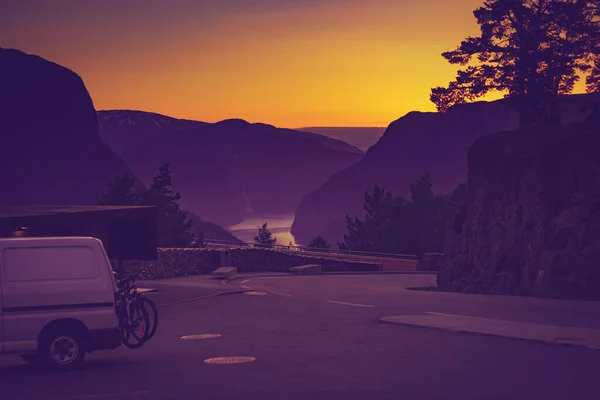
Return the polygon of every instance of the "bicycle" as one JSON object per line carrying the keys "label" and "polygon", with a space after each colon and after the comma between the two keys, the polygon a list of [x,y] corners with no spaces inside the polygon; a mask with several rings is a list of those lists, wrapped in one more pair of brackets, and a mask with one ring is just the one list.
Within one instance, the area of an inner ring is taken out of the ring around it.
{"label": "bicycle", "polygon": [[[117,296],[119,323],[122,334],[122,343],[126,346],[133,349],[139,348],[146,342],[153,337],[156,332],[158,324],[158,311],[156,305],[150,300],[142,296],[137,290],[135,283],[135,277],[131,276],[117,281],[119,288]],[[139,328],[141,332],[140,334],[135,330]],[[130,341],[133,337],[134,341]]]}

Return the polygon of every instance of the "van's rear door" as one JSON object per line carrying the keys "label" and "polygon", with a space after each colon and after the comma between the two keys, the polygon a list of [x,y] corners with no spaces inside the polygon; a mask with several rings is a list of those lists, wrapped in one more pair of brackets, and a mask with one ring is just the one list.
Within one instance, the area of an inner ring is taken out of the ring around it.
{"label": "van's rear door", "polygon": [[[3,299],[2,292],[3,294],[2,285],[3,280],[2,277],[2,261],[0,256],[0,355],[4,352],[4,337],[3,330],[4,332],[3,304]],[[1,255],[2,250],[0,247],[0,255]]]}

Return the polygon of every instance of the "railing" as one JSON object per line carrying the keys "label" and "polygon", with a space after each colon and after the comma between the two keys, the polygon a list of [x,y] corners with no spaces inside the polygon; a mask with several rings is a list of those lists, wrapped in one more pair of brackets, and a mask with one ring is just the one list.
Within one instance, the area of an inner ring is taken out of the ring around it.
{"label": "railing", "polygon": [[380,258],[412,260],[417,260],[417,255],[411,255],[392,253],[385,253],[347,250],[335,249],[329,249],[315,248],[303,246],[275,245],[268,245],[253,243],[237,242],[220,240],[204,239],[208,246],[215,247],[220,246],[230,248],[253,248],[270,249],[278,251],[312,253],[319,253],[323,254],[355,256],[380,259]]}

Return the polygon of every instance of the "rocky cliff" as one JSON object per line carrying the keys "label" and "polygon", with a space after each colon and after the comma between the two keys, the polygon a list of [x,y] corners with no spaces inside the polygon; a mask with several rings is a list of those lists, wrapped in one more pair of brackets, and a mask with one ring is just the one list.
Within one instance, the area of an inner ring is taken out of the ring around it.
{"label": "rocky cliff", "polygon": [[9,49],[0,49],[0,185],[0,204],[97,204],[105,191],[110,180],[128,170],[124,162],[101,141],[98,132],[96,113],[91,99],[81,78],[75,73],[66,68],[36,56]]}
{"label": "rocky cliff", "polygon": [[[507,99],[493,102],[482,102],[456,106],[445,113],[432,113],[412,112],[390,124],[382,138],[369,149],[361,161],[331,176],[321,187],[305,196],[297,210],[292,232],[299,243],[307,243],[313,237],[320,234],[331,242],[341,241],[345,232],[345,214],[363,217],[363,193],[377,185],[383,186],[397,195],[408,195],[410,184],[415,182],[424,172],[429,172],[434,179],[434,191],[450,193],[459,183],[467,181],[467,150],[474,140],[491,133],[516,130],[519,124],[518,114]],[[563,97],[559,109],[564,123],[582,120],[589,112],[585,110],[584,105],[593,102],[600,102],[598,96],[575,95]]]}
{"label": "rocky cliff", "polygon": [[438,285],[441,289],[469,292],[499,293],[600,299],[600,119],[597,113],[585,121],[542,131],[508,132],[494,134],[478,139],[468,151],[468,181],[454,192],[456,216],[446,244],[446,257],[438,277]]}
{"label": "rocky cliff", "polygon": [[[107,189],[109,182],[124,172],[134,175],[125,164],[100,138],[96,111],[91,98],[81,78],[73,71],[37,56],[10,49],[0,49],[0,204],[27,205],[49,204],[84,205],[97,204]],[[206,238],[234,241],[239,240],[222,228],[192,215],[194,232],[204,231]],[[183,125],[196,122],[181,121]]]}

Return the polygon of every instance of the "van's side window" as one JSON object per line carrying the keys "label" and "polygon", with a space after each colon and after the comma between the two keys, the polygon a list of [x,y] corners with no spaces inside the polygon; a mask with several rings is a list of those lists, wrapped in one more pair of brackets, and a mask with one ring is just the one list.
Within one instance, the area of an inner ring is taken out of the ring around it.
{"label": "van's side window", "polygon": [[59,247],[47,247],[7,248],[3,251],[2,258],[4,266],[4,278],[6,282],[40,281],[47,280],[92,279],[99,277],[99,270],[97,261],[93,252],[90,248],[83,246],[61,246]]}

